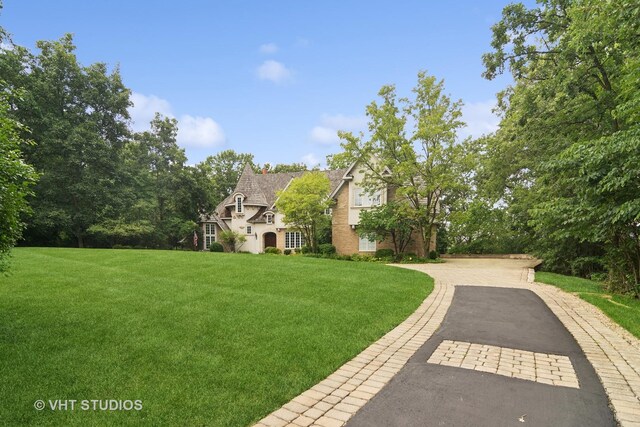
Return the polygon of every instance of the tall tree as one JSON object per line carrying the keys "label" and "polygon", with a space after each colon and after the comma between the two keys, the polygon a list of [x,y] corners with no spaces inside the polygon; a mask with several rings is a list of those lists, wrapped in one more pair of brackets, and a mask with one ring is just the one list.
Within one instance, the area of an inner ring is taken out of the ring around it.
{"label": "tall tree", "polygon": [[184,150],[176,142],[178,128],[176,119],[162,117],[158,112],[151,122],[151,130],[135,134],[127,150],[129,154],[127,161],[128,168],[134,179],[137,195],[135,207],[136,216],[129,220],[147,220],[153,225],[159,240],[156,244],[160,247],[173,247],[183,238],[193,232],[198,213],[197,201],[194,197],[195,184],[193,170],[186,165],[186,156]]}
{"label": "tall tree", "polygon": [[23,48],[0,51],[0,68],[10,88],[20,90],[22,95],[12,99],[12,114],[30,130],[22,136],[31,138],[36,144],[25,148],[25,158],[42,176],[35,188],[35,196],[32,200],[34,215],[29,221],[26,234],[32,242],[51,243],[73,236],[78,246],[83,247],[87,228],[113,213],[119,202],[119,157],[128,135],[127,121],[130,92],[122,83],[118,69],[108,73],[106,65],[99,63],[86,67],[78,64],[71,34],[55,42],[37,41],[38,55],[33,55]]}
{"label": "tall tree", "polygon": [[[623,244],[638,226],[637,192],[627,191],[626,180],[637,181],[635,169],[615,156],[625,155],[627,160],[635,161],[634,146],[637,136],[640,91],[638,87],[640,47],[637,36],[640,32],[640,10],[634,1],[602,2],[595,0],[545,0],[531,10],[519,3],[505,7],[501,21],[493,27],[492,51],[484,56],[486,78],[492,78],[509,67],[516,83],[500,94],[499,104],[502,116],[500,131],[486,141],[483,177],[488,186],[502,195],[509,208],[522,214],[523,230],[528,225],[533,249],[544,258],[547,266],[565,272],[584,274],[596,268],[601,259],[612,274],[623,266],[628,284],[634,281],[634,266],[621,260],[634,256],[633,244]],[[598,224],[586,225],[583,218],[598,219]],[[603,209],[611,214],[617,212],[618,218],[602,216]],[[618,173],[618,181],[614,182],[606,177]]]}
{"label": "tall tree", "polygon": [[467,164],[464,145],[456,143],[456,131],[464,124],[461,120],[461,102],[451,100],[444,92],[444,83],[420,71],[417,84],[413,90],[414,98],[397,98],[394,86],[385,86],[378,92],[382,103],[372,102],[366,109],[371,137],[366,141],[362,134],[358,136],[348,132],[339,132],[344,152],[332,160],[342,165],[349,161],[359,161],[365,174],[364,185],[370,192],[385,186],[395,189],[398,196],[412,207],[409,212],[421,235],[424,253],[428,253],[431,245],[432,231],[443,217],[442,203],[452,193],[460,190],[464,185],[464,171]]}
{"label": "tall tree", "polygon": [[318,251],[318,227],[325,218],[324,211],[332,206],[332,201],[329,197],[330,187],[330,181],[323,172],[313,171],[293,179],[285,190],[279,191],[276,203],[277,209],[283,213],[285,223],[301,231],[305,238],[306,244],[314,253]]}

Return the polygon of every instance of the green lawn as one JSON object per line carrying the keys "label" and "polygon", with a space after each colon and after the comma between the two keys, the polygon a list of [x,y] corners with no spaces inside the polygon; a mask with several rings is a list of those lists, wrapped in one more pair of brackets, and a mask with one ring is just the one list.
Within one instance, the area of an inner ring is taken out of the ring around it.
{"label": "green lawn", "polygon": [[576,293],[579,297],[601,309],[611,319],[637,337],[640,338],[640,300],[627,296],[608,293],[600,283],[585,279],[546,272],[536,272],[536,281],[556,286],[568,292]]}
{"label": "green lawn", "polygon": [[[244,426],[252,423],[328,375],[411,314],[434,287],[430,277],[414,271],[370,263],[343,262],[305,257],[139,250],[106,250],[43,248],[15,248],[10,276],[0,278],[0,425],[119,425],[123,424]],[[34,410],[36,399],[142,400],[142,411],[70,411]]]}

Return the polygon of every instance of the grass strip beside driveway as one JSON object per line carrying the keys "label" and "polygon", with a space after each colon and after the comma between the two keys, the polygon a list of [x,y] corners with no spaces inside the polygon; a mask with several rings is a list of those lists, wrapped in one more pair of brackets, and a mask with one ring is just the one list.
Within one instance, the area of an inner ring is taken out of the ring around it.
{"label": "grass strip beside driveway", "polygon": [[640,338],[640,300],[629,296],[614,294],[607,292],[603,284],[591,280],[575,277],[546,272],[536,272],[536,281],[552,285],[564,290],[575,294],[584,300],[597,307],[616,323],[638,338]]}

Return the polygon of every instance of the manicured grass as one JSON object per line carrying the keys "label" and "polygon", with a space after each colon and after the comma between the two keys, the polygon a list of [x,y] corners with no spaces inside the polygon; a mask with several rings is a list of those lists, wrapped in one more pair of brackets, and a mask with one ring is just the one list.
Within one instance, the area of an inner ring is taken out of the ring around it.
{"label": "manicured grass", "polygon": [[[408,270],[369,263],[344,262],[306,257],[133,250],[91,250],[44,248],[19,248],[15,250],[10,277],[0,277],[0,424],[7,425],[201,425],[242,426],[251,424],[328,375],[411,314],[434,287],[429,276]],[[36,399],[93,399],[142,400],[142,411],[68,411],[34,410]]]}
{"label": "manicured grass", "polygon": [[536,281],[553,285],[558,287],[568,292],[576,293],[579,297],[601,309],[610,318],[635,336],[640,338],[640,300],[627,296],[609,293],[605,290],[603,285],[597,282],[581,278],[574,277],[545,272],[536,272]]}

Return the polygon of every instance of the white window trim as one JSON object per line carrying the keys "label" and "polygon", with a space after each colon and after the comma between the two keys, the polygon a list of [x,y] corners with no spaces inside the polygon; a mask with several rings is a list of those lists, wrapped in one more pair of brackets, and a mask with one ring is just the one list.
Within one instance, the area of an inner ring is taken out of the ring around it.
{"label": "white window trim", "polygon": [[243,201],[243,197],[238,195],[235,199],[235,205],[236,213],[242,213],[244,212]]}
{"label": "white window trim", "polygon": [[304,238],[301,232],[296,232],[290,231],[292,232],[285,232],[285,249],[299,249],[305,245]]}
{"label": "white window trim", "polygon": [[249,235],[253,233],[253,230],[251,225],[247,225],[246,228],[246,234]]}
{"label": "white window trim", "polygon": [[274,218],[273,214],[269,213],[267,213],[266,215],[265,213],[266,224],[273,224],[274,222]]}
{"label": "white window trim", "polygon": [[216,241],[216,235],[215,224],[213,223],[204,223],[203,232],[204,248],[205,250],[209,249],[209,248],[211,244],[212,243]]}

